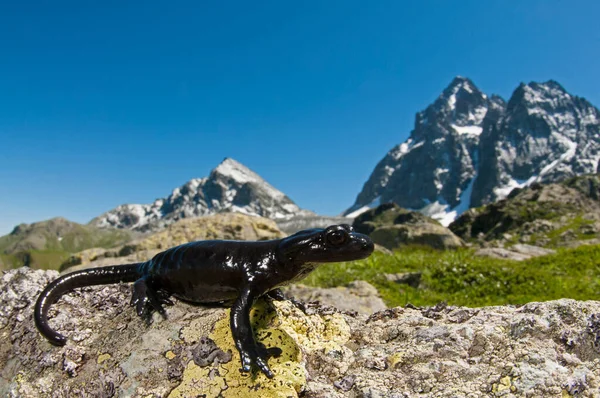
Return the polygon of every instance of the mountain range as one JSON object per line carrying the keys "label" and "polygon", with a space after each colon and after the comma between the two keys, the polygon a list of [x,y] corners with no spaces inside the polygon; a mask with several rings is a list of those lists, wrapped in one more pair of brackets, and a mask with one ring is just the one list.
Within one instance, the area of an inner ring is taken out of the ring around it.
{"label": "mountain range", "polygon": [[[431,105],[416,114],[414,127],[406,141],[392,148],[376,166],[353,205],[342,214],[348,218],[320,216],[299,207],[288,197],[245,166],[227,157],[206,177],[193,179],[175,189],[167,196],[148,204],[123,204],[93,219],[89,224],[90,228],[127,230],[142,233],[159,231],[178,220],[225,212],[237,212],[274,219],[287,234],[300,229],[351,221],[358,214],[381,203],[393,202],[407,209],[417,210],[447,225],[467,209],[503,199],[515,188],[524,187],[536,182],[552,182],[587,173],[600,172],[600,111],[584,99],[570,94],[557,82],[520,84],[507,102],[497,95],[486,96],[469,78],[456,77]],[[25,229],[22,224],[4,242],[22,250],[37,249],[38,243],[23,247],[19,232]],[[66,241],[49,246],[62,247]],[[59,239],[57,233],[50,233],[54,240]],[[3,251],[9,253],[7,245]]]}
{"label": "mountain range", "polygon": [[376,166],[353,205],[343,213],[347,216],[353,217],[381,203],[394,202],[405,208],[421,211],[447,225],[467,209],[496,201],[505,197],[515,188],[527,186],[535,182],[552,182],[582,174],[600,172],[600,111],[586,100],[570,94],[558,82],[520,84],[507,102],[497,95],[486,96],[469,78],[456,77],[431,105],[416,114],[414,128],[406,141],[392,148]]}

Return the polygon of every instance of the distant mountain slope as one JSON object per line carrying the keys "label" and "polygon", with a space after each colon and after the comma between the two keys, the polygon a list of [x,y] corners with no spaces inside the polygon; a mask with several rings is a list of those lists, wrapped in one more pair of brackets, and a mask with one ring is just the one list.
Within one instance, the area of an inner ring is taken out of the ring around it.
{"label": "distant mountain slope", "polygon": [[159,230],[180,219],[215,214],[221,212],[236,212],[279,220],[301,215],[315,215],[311,212],[301,209],[283,193],[272,186],[247,167],[230,158],[225,158],[206,178],[194,179],[175,189],[168,197],[156,200],[151,204],[125,204],[103,214],[92,220],[89,224],[102,228],[110,228],[129,229],[146,232]]}
{"label": "distant mountain slope", "polygon": [[108,248],[128,243],[135,234],[131,231],[107,230],[102,230],[92,226],[78,224],[62,218],[54,218],[49,220],[28,224],[19,224],[10,234],[0,237],[0,270],[13,268],[25,265],[35,268],[50,269],[55,269],[73,253],[94,247]]}
{"label": "distant mountain slope", "polygon": [[555,181],[580,174],[596,172],[599,168],[600,152],[600,111],[584,99],[569,94],[556,82],[522,84],[516,89],[508,103],[498,96],[487,97],[468,78],[456,77],[434,103],[416,115],[415,126],[406,142],[394,147],[377,165],[353,205],[343,214],[354,216],[381,203],[394,202],[403,207],[418,210],[447,225],[467,209],[506,197],[513,188],[526,186],[536,181]]}
{"label": "distant mountain slope", "polygon": [[15,227],[10,234],[0,237],[0,253],[11,254],[31,250],[50,250],[75,252],[94,247],[112,247],[130,242],[132,235],[127,231],[103,230],[90,226],[83,225],[60,218],[54,218],[49,220],[28,224],[21,224]]}

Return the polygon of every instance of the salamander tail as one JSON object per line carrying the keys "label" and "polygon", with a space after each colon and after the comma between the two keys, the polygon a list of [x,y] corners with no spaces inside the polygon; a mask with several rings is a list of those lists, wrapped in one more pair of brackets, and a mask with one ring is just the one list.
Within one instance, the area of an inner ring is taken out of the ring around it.
{"label": "salamander tail", "polygon": [[95,285],[111,284],[122,282],[132,282],[136,280],[140,277],[139,269],[140,263],[129,264],[86,269],[70,273],[62,276],[50,283],[41,293],[36,303],[34,313],[34,318],[36,326],[41,334],[48,339],[50,343],[60,346],[65,345],[67,338],[52,329],[48,324],[47,314],[50,307],[55,302],[64,294],[76,288]]}

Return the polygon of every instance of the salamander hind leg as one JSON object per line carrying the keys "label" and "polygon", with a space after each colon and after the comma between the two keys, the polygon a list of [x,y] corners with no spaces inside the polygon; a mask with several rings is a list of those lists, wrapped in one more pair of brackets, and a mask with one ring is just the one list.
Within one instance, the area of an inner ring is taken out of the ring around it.
{"label": "salamander hind leg", "polygon": [[155,287],[145,278],[140,278],[133,284],[131,306],[135,306],[137,314],[149,324],[152,322],[152,315],[155,310],[164,318],[167,317],[164,305],[173,305],[173,302],[169,299],[170,295],[165,291]]}

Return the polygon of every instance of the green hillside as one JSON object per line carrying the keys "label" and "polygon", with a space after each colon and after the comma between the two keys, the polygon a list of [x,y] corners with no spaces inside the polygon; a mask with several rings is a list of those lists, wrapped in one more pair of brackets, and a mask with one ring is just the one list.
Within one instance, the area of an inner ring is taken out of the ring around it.
{"label": "green hillside", "polygon": [[0,269],[7,269],[24,265],[34,268],[55,269],[73,253],[86,249],[94,247],[110,248],[127,243],[132,239],[131,231],[100,229],[87,225],[83,225],[69,221],[63,218],[54,218],[49,220],[30,224],[19,224],[10,234],[0,237]]}

